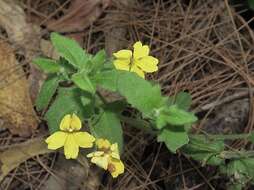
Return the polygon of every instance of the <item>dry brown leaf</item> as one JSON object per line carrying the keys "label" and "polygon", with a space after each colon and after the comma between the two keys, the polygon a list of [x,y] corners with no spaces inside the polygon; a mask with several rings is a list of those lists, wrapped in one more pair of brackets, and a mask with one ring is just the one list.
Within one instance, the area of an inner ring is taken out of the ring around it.
{"label": "dry brown leaf", "polygon": [[25,74],[23,70],[21,65],[18,65],[15,57],[14,53],[11,48],[8,44],[4,42],[0,42],[0,58],[1,62],[0,67],[0,117],[4,122],[4,127],[8,128],[13,134],[17,134],[21,136],[27,136],[31,135],[33,131],[37,126],[37,121],[29,93],[28,81],[26,79]]}
{"label": "dry brown leaf", "polygon": [[102,13],[104,9],[108,7],[111,2],[111,0],[73,0],[65,16],[64,16],[57,20],[49,21],[47,24],[48,29],[60,32],[64,32],[79,31],[84,29],[87,27],[97,19]]}
{"label": "dry brown leaf", "polygon": [[56,51],[51,42],[43,39],[41,39],[40,44],[40,48],[44,55],[53,59],[58,60],[59,58],[60,57],[58,52]]}
{"label": "dry brown leaf", "polygon": [[0,154],[0,182],[3,180],[6,175],[21,164],[23,162],[30,158],[41,154],[49,153],[52,151],[48,149],[47,148],[47,147],[44,139],[38,138],[39,139],[34,139],[24,143],[15,146],[1,153]]}
{"label": "dry brown leaf", "polygon": [[39,54],[39,50],[41,31],[39,27],[33,24],[27,22],[26,15],[24,11],[19,5],[16,1],[10,0],[1,0],[0,3],[0,24],[6,31],[8,35],[8,39],[11,43],[15,43],[15,44],[18,48],[22,48],[22,51],[24,51],[27,60],[30,61],[36,56]]}
{"label": "dry brown leaf", "polygon": [[[8,41],[15,45],[16,48],[20,50],[21,53],[25,55],[26,62],[31,63],[32,60],[40,54],[40,46],[41,28],[33,24],[27,22],[26,15],[23,9],[17,1],[11,0],[0,0],[0,24],[6,31],[8,35]],[[30,64],[30,74],[29,78],[30,88],[31,93],[30,94],[33,101],[34,101],[37,95],[40,88],[40,84],[43,79],[42,73],[38,71],[36,67],[32,64]]]}

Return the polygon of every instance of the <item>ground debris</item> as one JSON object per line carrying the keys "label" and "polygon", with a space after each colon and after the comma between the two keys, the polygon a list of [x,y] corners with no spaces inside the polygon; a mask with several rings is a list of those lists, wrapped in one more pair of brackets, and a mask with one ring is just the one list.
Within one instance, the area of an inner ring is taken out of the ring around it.
{"label": "ground debris", "polygon": [[75,1],[71,1],[70,7],[69,7],[64,16],[56,20],[52,19],[47,23],[48,30],[52,30],[60,32],[68,32],[79,31],[83,30],[95,21],[102,13],[104,9],[108,7],[111,1],[112,0],[73,0]]}
{"label": "ground debris", "polygon": [[38,155],[47,153],[51,152],[51,151],[47,149],[46,144],[43,139],[39,138],[37,139],[33,139],[15,146],[7,150],[0,153],[0,169],[1,167],[0,176],[0,183],[4,178],[4,177],[8,175],[11,171],[17,167],[23,162],[30,158]]}
{"label": "ground debris", "polygon": [[13,134],[17,134],[23,136],[30,136],[37,127],[38,124],[36,115],[34,111],[29,92],[28,82],[26,78],[25,72],[23,70],[22,66],[17,63],[14,53],[10,46],[6,43],[2,41],[0,44],[0,58],[1,62],[0,67],[0,79],[1,77],[0,84],[0,117],[4,122],[3,126],[9,129]]}
{"label": "ground debris", "polygon": [[6,41],[10,42],[15,49],[23,55],[24,55],[26,63],[28,63],[30,68],[29,85],[30,95],[33,102],[34,102],[39,90],[40,84],[39,84],[43,78],[43,76],[33,64],[30,64],[34,58],[38,56],[40,52],[40,48],[41,28],[31,23],[27,22],[27,18],[25,13],[23,9],[18,2],[11,0],[2,0],[0,3],[0,26],[4,28],[7,33],[8,37]]}

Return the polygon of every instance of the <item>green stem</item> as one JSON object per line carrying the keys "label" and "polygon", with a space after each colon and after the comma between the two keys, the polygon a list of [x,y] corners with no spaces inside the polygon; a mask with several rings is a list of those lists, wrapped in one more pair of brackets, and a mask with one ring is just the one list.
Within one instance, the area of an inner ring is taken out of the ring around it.
{"label": "green stem", "polygon": [[219,156],[224,159],[232,159],[247,158],[254,157],[254,151],[222,151]]}
{"label": "green stem", "polygon": [[[148,122],[144,120],[140,119],[131,118],[124,116],[120,116],[120,120],[128,124],[132,127],[142,130],[147,133],[155,136],[157,135],[159,131],[154,130],[154,127]],[[214,140],[230,140],[243,139],[247,139],[252,135],[250,134],[239,134],[219,135],[207,135],[193,134],[189,134],[189,136],[195,138],[207,136],[207,138]],[[232,151],[222,151],[219,155],[221,158],[226,159],[236,159],[245,158],[254,157],[254,151],[239,151],[236,150]],[[207,147],[205,147],[205,150],[207,150]]]}
{"label": "green stem", "polygon": [[231,140],[242,139],[246,139],[250,137],[252,135],[250,134],[245,133],[241,134],[232,134],[218,135],[214,135],[208,134],[204,135],[196,134],[191,134],[188,136],[193,137],[198,137],[196,138],[200,137],[207,136],[207,138],[214,140]]}
{"label": "green stem", "polygon": [[120,115],[120,120],[125,123],[129,124],[131,126],[137,129],[143,130],[145,132],[149,134],[156,135],[158,132],[154,130],[153,129],[150,123],[146,121],[145,120],[132,118]]}
{"label": "green stem", "polygon": [[[133,127],[137,128],[138,129],[145,130],[145,131],[150,133],[153,135],[159,133],[152,129],[154,128],[150,123],[145,121],[141,119],[130,118],[125,116],[120,116],[120,119],[124,122],[129,124]],[[241,134],[234,134],[216,135],[210,134],[206,135],[194,134],[189,134],[190,137],[197,138],[206,136],[208,138],[214,140],[231,140],[242,139],[246,139],[250,137],[252,135],[250,134],[245,133]]]}

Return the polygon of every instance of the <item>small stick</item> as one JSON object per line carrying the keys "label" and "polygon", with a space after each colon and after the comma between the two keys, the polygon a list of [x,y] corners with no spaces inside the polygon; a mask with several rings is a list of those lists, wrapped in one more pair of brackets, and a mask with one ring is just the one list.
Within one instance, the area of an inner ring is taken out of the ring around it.
{"label": "small stick", "polygon": [[[245,97],[249,97],[248,96],[250,92],[246,90],[246,91],[236,93],[222,99],[221,100],[212,102],[194,110],[195,113],[199,113],[203,111],[206,111],[217,106],[219,106],[225,103],[231,102],[231,101]],[[251,90],[251,94],[252,92],[253,94],[254,90]]]}

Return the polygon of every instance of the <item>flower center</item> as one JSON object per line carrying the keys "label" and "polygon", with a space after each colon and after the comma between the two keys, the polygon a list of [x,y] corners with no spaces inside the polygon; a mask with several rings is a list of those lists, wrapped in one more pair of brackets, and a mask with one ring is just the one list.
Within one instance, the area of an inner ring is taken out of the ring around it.
{"label": "flower center", "polygon": [[104,154],[111,154],[111,150],[108,148],[102,147],[100,150],[104,152]]}
{"label": "flower center", "polygon": [[73,132],[74,130],[74,129],[70,127],[68,130],[68,132]]}
{"label": "flower center", "polygon": [[111,173],[115,171],[116,171],[116,169],[114,165],[112,164],[108,164],[108,171]]}

